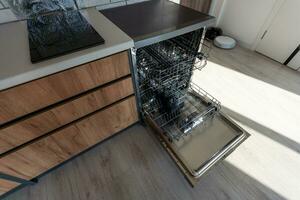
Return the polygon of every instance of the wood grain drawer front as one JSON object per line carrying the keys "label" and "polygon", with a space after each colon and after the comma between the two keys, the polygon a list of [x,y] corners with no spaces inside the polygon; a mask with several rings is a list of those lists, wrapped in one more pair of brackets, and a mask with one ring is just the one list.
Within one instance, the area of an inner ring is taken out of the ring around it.
{"label": "wood grain drawer front", "polygon": [[80,97],[57,106],[46,111],[28,118],[4,128],[0,129],[0,155],[10,150],[23,144],[39,137],[73,121],[85,116],[86,115],[96,111],[115,102],[131,95],[134,93],[132,82],[132,78],[125,78],[121,80],[92,92]]}
{"label": "wood grain drawer front", "polygon": [[94,145],[107,138],[115,133],[124,129],[138,121],[138,116],[136,106],[135,97],[133,96],[111,106],[67,127],[56,132],[51,135],[22,148],[1,158],[0,159],[0,172],[24,179],[29,180],[41,174]]}
{"label": "wood grain drawer front", "polygon": [[20,185],[19,183],[14,182],[3,179],[0,179],[0,196],[8,192],[13,189],[14,189]]}
{"label": "wood grain drawer front", "polygon": [[130,74],[128,55],[126,51],[118,54],[92,62],[52,75],[40,79],[0,92],[0,125],[27,114],[63,100],[111,81]]}

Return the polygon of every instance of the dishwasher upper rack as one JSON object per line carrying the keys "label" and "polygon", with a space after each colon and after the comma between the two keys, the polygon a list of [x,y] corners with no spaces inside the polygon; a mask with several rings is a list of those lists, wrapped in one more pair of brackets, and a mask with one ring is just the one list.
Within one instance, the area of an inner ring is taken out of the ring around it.
{"label": "dishwasher upper rack", "polygon": [[203,43],[205,37],[205,33],[206,33],[204,28],[203,28],[195,31],[184,34],[171,39],[169,40],[171,40],[184,48],[189,47],[186,49],[189,49],[195,52],[199,52],[199,47],[201,47],[201,43]]}
{"label": "dishwasher upper rack", "polygon": [[197,58],[197,66],[199,70],[205,67],[209,54],[211,50],[212,43],[206,41],[204,36],[205,34],[205,29],[203,28],[192,32],[187,33],[183,35],[178,36],[169,40],[166,40],[146,47],[146,49],[153,54],[157,59],[162,61],[166,64],[173,65],[184,60],[186,56],[194,58]]}
{"label": "dishwasher upper rack", "polygon": [[[149,46],[145,47],[145,50],[155,59],[165,66],[173,66],[178,64],[182,62],[192,61],[190,65],[197,64],[197,69],[200,70],[204,67],[206,66],[207,60],[209,56],[210,49],[211,49],[208,45],[203,42],[204,43],[199,43],[201,51],[199,51],[199,45],[197,49],[191,47],[195,45],[193,42],[189,42],[193,44],[190,46],[186,45],[188,43],[186,38],[182,36],[178,36],[178,37],[168,40],[163,41],[159,43],[153,44]],[[187,42],[182,42],[185,41]]]}
{"label": "dishwasher upper rack", "polygon": [[[203,37],[203,29],[200,29],[200,30],[189,33],[170,39],[170,41],[184,49],[189,49],[193,52],[197,52],[197,58],[195,68],[199,70],[203,68],[207,65],[207,61],[212,48],[212,43]],[[200,35],[202,35],[202,39],[200,41],[199,38]]]}
{"label": "dishwasher upper rack", "polygon": [[156,58],[147,51],[143,49],[138,50],[137,62],[139,78],[139,86],[141,91],[143,88],[152,87],[150,88],[159,90],[167,88],[171,85],[173,86],[177,85],[177,88],[182,88],[187,86],[186,84],[190,79],[193,73],[195,64],[195,57],[190,57],[183,60],[178,60],[176,64],[171,65],[159,62]]}
{"label": "dishwasher upper rack", "polygon": [[[149,116],[163,131],[168,138],[170,142],[177,141],[186,136],[190,134],[194,128],[205,125],[206,121],[214,117],[214,116],[221,108],[220,102],[204,90],[197,85],[191,82],[188,89],[174,92],[173,94],[177,100],[177,104],[183,103],[183,106],[180,106],[176,109],[170,112],[160,110],[162,106],[155,96],[150,88],[142,97],[143,107],[144,114]],[[195,102],[193,96],[199,98],[200,102]]]}

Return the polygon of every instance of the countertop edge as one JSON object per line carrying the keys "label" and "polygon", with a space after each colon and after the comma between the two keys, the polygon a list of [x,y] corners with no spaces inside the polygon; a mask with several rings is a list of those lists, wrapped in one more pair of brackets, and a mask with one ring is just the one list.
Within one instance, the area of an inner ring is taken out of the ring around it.
{"label": "countertop edge", "polygon": [[94,52],[89,55],[90,56],[83,55],[85,56],[78,57],[81,61],[79,62],[75,61],[71,62],[69,61],[65,61],[66,65],[63,67],[59,67],[61,66],[55,67],[51,66],[42,68],[16,75],[16,76],[9,77],[6,79],[2,79],[0,82],[0,92],[4,90],[9,89],[16,86],[27,83],[31,81],[45,77],[62,71],[76,67],[83,64],[87,63],[106,57],[120,52],[125,51],[133,47],[134,46],[134,42],[132,41],[128,41],[128,42],[117,45],[111,48],[109,48],[105,50],[101,50],[101,56],[99,56],[98,52]]}
{"label": "countertop edge", "polygon": [[174,37],[188,33],[199,29],[205,27],[214,25],[216,23],[216,19],[214,18],[212,18],[205,21],[196,23],[197,24],[188,25],[184,27],[174,30],[164,30],[164,33],[160,33],[159,35],[147,37],[146,36],[142,39],[134,40],[135,48],[139,48],[156,43],[162,41],[167,40]]}
{"label": "countertop edge", "polygon": [[[50,59],[45,62],[41,62],[41,67],[30,64],[31,66],[25,70],[16,70],[19,69],[15,67],[15,71],[19,71],[21,72],[12,73],[6,77],[4,76],[0,81],[0,92],[25,83],[50,75],[72,68],[115,54],[129,49],[134,47],[134,40],[125,33],[112,22],[103,15],[102,15],[95,9],[89,9],[90,11],[82,13],[89,18],[86,19],[93,24],[97,23],[97,17],[101,15],[101,19],[99,23],[103,22],[107,26],[113,29],[111,30],[105,30],[105,36],[109,37],[110,34],[109,31],[113,31],[118,33],[112,35],[118,35],[113,37],[117,37],[116,42],[112,42],[110,38],[108,43],[106,47],[93,47],[64,56],[60,57],[55,60]],[[95,29],[98,31],[104,28],[98,25]],[[0,70],[5,70],[5,63]]]}

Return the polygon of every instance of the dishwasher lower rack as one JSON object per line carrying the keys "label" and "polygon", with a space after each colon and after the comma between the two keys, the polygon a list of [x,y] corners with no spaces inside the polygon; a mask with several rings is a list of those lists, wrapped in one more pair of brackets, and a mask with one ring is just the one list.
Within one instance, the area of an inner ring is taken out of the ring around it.
{"label": "dishwasher lower rack", "polygon": [[198,182],[200,177],[206,173],[212,167],[232,152],[250,135],[246,132],[233,121],[220,111],[221,107],[220,103],[214,98],[195,84],[191,83],[188,89],[175,92],[169,92],[173,94],[170,99],[177,99],[177,101],[171,101],[175,106],[174,110],[163,109],[163,103],[154,96],[153,91],[145,91],[142,98],[143,106],[143,113],[145,122],[152,127],[153,127],[163,145],[176,163],[182,171],[189,182],[193,186]]}
{"label": "dishwasher lower rack", "polygon": [[199,126],[204,126],[207,121],[214,117],[215,113],[219,111],[221,107],[220,102],[206,92],[194,83],[190,83],[189,87],[186,89],[172,91],[172,89],[168,89],[167,92],[161,93],[157,91],[150,89],[146,91],[142,94],[143,109],[144,113],[152,119],[164,132],[170,142],[178,141],[185,136],[189,135],[193,129]]}

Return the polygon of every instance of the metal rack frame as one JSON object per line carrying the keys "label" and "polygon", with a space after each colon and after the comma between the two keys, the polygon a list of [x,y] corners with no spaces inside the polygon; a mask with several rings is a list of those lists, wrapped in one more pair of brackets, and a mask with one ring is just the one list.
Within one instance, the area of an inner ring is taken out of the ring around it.
{"label": "metal rack frame", "polygon": [[[165,128],[165,132],[169,135],[170,140],[179,139],[184,135],[188,134],[190,127],[194,128],[201,124],[204,119],[213,115],[220,107],[220,103],[214,98],[202,89],[194,84],[190,82],[194,70],[200,70],[205,66],[210,50],[210,46],[205,44],[204,37],[207,29],[203,28],[176,37],[138,49],[130,52],[136,57],[132,61],[136,67],[135,72],[136,74],[134,78],[137,90],[138,109],[142,111],[141,118],[146,114],[152,118],[160,127]],[[200,109],[188,100],[188,93],[191,94],[191,91],[198,93],[209,102],[206,108]],[[177,122],[177,131],[168,131],[167,126],[178,120],[182,122]]]}
{"label": "metal rack frame", "polygon": [[[138,85],[140,90],[144,90],[151,86],[154,89],[161,89],[169,87],[169,85],[175,85],[179,88],[181,83],[182,84],[189,81],[192,75],[194,70],[200,70],[206,66],[208,57],[210,50],[210,45],[205,44],[204,37],[199,34],[205,34],[205,30],[200,30],[165,41],[145,47],[141,49],[137,49],[136,65],[138,69]],[[184,37],[187,35],[191,35],[189,41]]]}
{"label": "metal rack frame", "polygon": [[[221,108],[221,104],[218,100],[201,88],[195,84],[191,82],[189,88],[183,91],[179,90],[173,93],[172,93],[177,100],[177,103],[183,105],[178,108],[172,111],[167,111],[163,109],[163,106],[155,96],[154,91],[150,89],[142,95],[142,101],[144,101],[143,108],[143,113],[151,118],[165,133],[169,139],[170,143],[174,140],[179,140],[184,136],[189,135],[194,128],[204,125],[206,121],[214,117],[214,116]],[[191,100],[193,98],[199,98],[200,101],[196,103]]]}
{"label": "metal rack frame", "polygon": [[[195,57],[190,57],[186,59],[178,61],[179,62],[170,65],[159,63],[156,58],[155,58],[150,54],[143,50],[139,50],[140,54],[149,58],[147,61],[142,60],[138,60],[137,63],[139,69],[138,71],[140,79],[140,85],[148,84],[148,86],[154,89],[162,89],[174,84],[177,84],[178,87],[180,87],[179,83],[183,84],[185,82],[190,78],[192,74]],[[142,65],[144,61],[145,65]]]}

